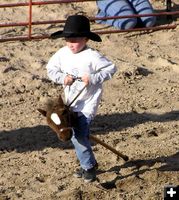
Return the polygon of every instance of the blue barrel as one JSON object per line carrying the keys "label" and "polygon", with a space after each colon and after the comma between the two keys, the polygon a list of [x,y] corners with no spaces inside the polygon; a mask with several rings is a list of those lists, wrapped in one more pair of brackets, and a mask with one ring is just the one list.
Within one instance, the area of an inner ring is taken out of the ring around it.
{"label": "blue barrel", "polygon": [[[130,15],[137,14],[149,14],[153,13],[153,9],[149,1],[147,0],[97,0],[97,5],[99,9],[98,13],[97,13],[96,17],[118,16]],[[152,16],[147,16],[149,17],[142,17],[139,19],[135,18],[126,18],[107,20],[97,20],[97,23],[107,24],[108,25],[116,27],[120,29],[127,29],[134,28],[137,24],[138,20],[139,21],[143,24],[143,26],[149,27],[154,25],[156,20],[156,17]]]}

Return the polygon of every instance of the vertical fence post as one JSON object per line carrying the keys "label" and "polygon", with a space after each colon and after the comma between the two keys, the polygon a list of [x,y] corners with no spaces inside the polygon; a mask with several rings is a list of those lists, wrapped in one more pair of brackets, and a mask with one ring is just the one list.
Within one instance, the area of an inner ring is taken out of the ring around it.
{"label": "vertical fence post", "polygon": [[28,38],[31,39],[32,27],[32,0],[29,0],[29,25],[28,26],[29,28],[28,31],[29,29]]}
{"label": "vertical fence post", "polygon": [[[172,4],[171,0],[166,0],[166,10],[167,12],[171,12],[172,8],[172,7],[171,3]],[[170,20],[172,19],[172,15],[167,15],[167,19]]]}

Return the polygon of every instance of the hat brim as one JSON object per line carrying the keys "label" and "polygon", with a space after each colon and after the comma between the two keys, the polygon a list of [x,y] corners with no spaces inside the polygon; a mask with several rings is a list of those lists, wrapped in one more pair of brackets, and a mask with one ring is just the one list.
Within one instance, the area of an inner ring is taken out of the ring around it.
{"label": "hat brim", "polygon": [[55,39],[64,37],[67,38],[73,37],[71,38],[76,37],[87,37],[87,38],[92,40],[95,41],[100,42],[102,41],[101,37],[97,34],[93,32],[76,33],[74,33],[60,31],[59,31],[52,33],[50,36],[50,38]]}

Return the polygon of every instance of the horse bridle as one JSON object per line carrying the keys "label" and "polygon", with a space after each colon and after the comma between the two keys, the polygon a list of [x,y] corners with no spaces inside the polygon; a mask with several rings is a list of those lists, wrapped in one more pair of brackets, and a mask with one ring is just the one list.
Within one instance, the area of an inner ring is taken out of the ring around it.
{"label": "horse bridle", "polygon": [[[65,105],[66,109],[67,110],[64,110],[68,112],[68,117],[67,115],[68,119],[70,126],[72,124],[71,121],[70,111],[70,107],[74,102],[80,95],[86,87],[86,84],[75,97],[72,101],[70,101],[72,102],[67,105]],[[64,128],[60,128],[59,131],[62,132],[66,130],[70,130],[74,131],[73,128],[74,127],[66,127]],[[62,116],[64,114],[63,112]]]}
{"label": "horse bridle", "polygon": [[86,84],[81,90],[75,97],[71,102],[71,103],[66,106],[69,108],[70,108],[70,107],[74,102],[80,95],[86,87]]}

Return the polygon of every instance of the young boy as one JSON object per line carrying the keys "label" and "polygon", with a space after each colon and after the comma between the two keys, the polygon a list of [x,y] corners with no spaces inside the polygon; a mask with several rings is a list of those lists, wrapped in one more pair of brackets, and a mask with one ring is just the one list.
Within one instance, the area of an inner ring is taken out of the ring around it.
{"label": "young boy", "polygon": [[[102,91],[102,83],[106,80],[110,79],[116,71],[116,68],[114,64],[95,50],[86,45],[89,39],[97,42],[101,42],[100,36],[95,33],[90,31],[90,24],[89,19],[82,15],[72,15],[67,18],[63,31],[56,32],[51,35],[52,39],[64,37],[66,41],[66,45],[57,51],[51,58],[46,67],[48,76],[53,82],[64,85],[65,100],[67,105],[81,92],[77,99],[71,104],[71,110],[77,113],[77,124],[74,128],[74,133],[71,139],[75,149],[77,157],[80,163],[81,168],[74,173],[74,176],[80,178],[84,178],[85,182],[93,182],[96,178],[96,168],[97,162],[93,153],[89,139],[89,127],[91,120],[96,116],[97,108],[100,102]],[[82,92],[82,89],[85,85],[85,88]]]}

